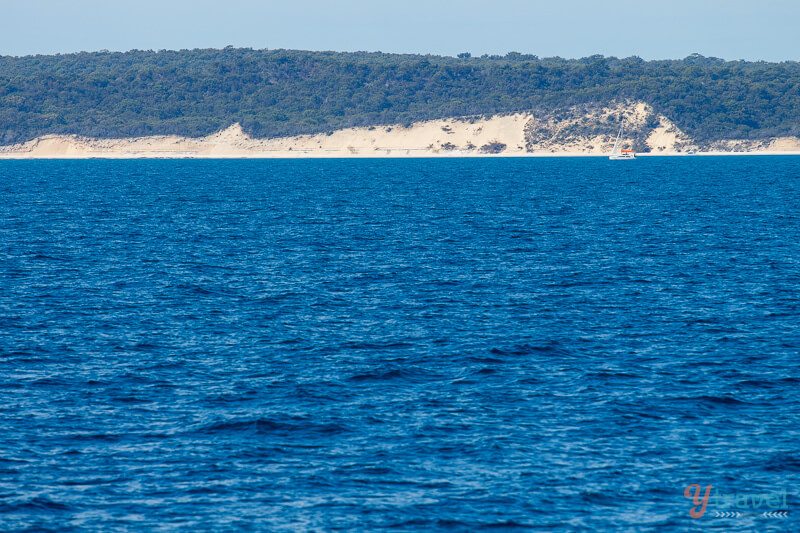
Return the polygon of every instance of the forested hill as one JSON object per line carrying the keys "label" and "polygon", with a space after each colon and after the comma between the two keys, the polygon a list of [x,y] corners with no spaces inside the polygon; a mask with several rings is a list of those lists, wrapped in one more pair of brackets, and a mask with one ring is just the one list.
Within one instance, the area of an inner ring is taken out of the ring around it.
{"label": "forested hill", "polygon": [[0,145],[23,141],[48,133],[67,133],[95,137],[125,137],[157,134],[206,135],[239,121],[247,133],[259,137],[318,132],[362,125],[408,123],[426,119],[535,110],[550,111],[583,103],[602,104],[624,101],[644,101],[700,142],[726,138],[759,138],[800,134],[800,63],[731,62],[694,55],[681,60],[644,61],[636,57],[621,59],[598,56],[572,60],[509,53],[504,56],[462,57],[238,49],[212,50],[104,52],[46,56],[0,57]]}

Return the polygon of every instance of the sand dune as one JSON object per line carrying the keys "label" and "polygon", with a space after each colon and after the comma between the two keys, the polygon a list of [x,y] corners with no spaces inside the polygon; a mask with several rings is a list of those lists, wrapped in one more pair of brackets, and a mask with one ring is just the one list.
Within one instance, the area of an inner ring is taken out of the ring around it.
{"label": "sand dune", "polygon": [[[161,136],[121,139],[95,139],[66,135],[48,135],[24,143],[0,147],[0,158],[245,158],[491,156],[603,155],[611,151],[619,119],[624,118],[628,130],[636,131],[652,154],[680,154],[692,149],[709,153],[800,153],[800,138],[780,138],[763,141],[720,141],[702,148],[680,130],[666,117],[657,115],[645,103],[628,103],[606,108],[576,108],[546,115],[526,113],[488,117],[455,118],[420,122],[407,127],[397,125],[344,129],[330,133],[267,139],[252,139],[237,124],[217,133],[201,138]],[[625,137],[625,143],[631,146],[635,140]]]}

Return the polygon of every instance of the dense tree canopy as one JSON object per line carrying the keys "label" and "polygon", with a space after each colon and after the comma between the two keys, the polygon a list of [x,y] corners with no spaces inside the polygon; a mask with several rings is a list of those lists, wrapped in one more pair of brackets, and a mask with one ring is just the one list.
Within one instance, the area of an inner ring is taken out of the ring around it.
{"label": "dense tree canopy", "polygon": [[252,136],[261,137],[327,131],[343,127],[411,122],[424,119],[552,109],[578,104],[636,100],[647,102],[701,142],[724,138],[755,138],[800,134],[800,63],[730,62],[696,55],[680,60],[646,62],[636,57],[621,59],[595,56],[574,60],[544,58],[512,52],[505,56],[461,57],[239,49],[228,48],[220,50],[102,52],[46,56],[0,57],[0,144],[18,142],[48,133],[71,133],[95,137],[121,137],[157,134],[206,135],[239,121]]}

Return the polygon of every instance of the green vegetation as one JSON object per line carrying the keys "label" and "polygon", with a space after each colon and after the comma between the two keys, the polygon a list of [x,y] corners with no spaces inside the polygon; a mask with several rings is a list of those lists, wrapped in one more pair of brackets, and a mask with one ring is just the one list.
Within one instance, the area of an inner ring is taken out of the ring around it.
{"label": "green vegetation", "polygon": [[497,154],[502,152],[506,147],[506,145],[497,141],[493,141],[486,144],[479,149],[483,153]]}
{"label": "green vegetation", "polygon": [[756,138],[800,134],[800,63],[731,62],[694,55],[682,60],[647,62],[635,57],[622,59],[593,56],[576,60],[539,57],[512,52],[505,56],[461,57],[239,49],[228,48],[221,50],[102,52],[48,56],[0,57],[0,144],[24,141],[46,133],[71,133],[95,137],[121,137],[160,134],[203,136],[240,121],[245,131],[256,137],[330,131],[338,128],[384,124],[409,124],[417,120],[526,111],[551,112],[568,106],[642,100],[674,121],[684,131],[702,142],[725,138]]}

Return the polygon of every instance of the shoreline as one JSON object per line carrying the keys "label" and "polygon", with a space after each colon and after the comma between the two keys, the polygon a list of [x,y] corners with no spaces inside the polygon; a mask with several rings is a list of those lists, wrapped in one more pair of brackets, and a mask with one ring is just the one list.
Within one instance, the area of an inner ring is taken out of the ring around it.
{"label": "shoreline", "polygon": [[[34,156],[10,154],[0,154],[0,161],[35,161],[58,160],[64,161],[95,160],[302,160],[325,159],[478,159],[490,158],[521,159],[529,158],[534,159],[588,158],[607,159],[609,155],[574,153],[562,153],[540,154],[474,154],[452,155],[425,154],[411,155],[328,155],[320,154],[290,155],[286,154],[276,155],[206,155],[190,156],[177,154],[173,155],[151,155],[143,156],[121,155],[85,155],[71,156],[65,155],[43,156]],[[658,158],[711,157],[750,156],[800,156],[800,151],[786,152],[713,152],[693,154],[677,153],[646,153],[636,154],[636,159]]]}
{"label": "shoreline", "polygon": [[[108,153],[98,154],[65,154],[43,155],[24,153],[0,152],[0,161],[43,160],[87,160],[91,159],[112,160],[143,160],[147,159],[158,160],[228,160],[232,159],[247,160],[267,160],[278,159],[282,160],[303,159],[472,159],[495,158],[606,158],[611,154],[574,152],[546,153],[541,152],[488,154],[476,153],[449,153],[445,154],[425,152],[414,154],[345,154],[303,153],[293,151],[291,152],[247,154],[188,154],[179,152],[155,154]],[[680,152],[644,152],[636,154],[636,159],[645,158],[671,157],[676,158],[749,156],[800,156],[800,151],[763,151],[735,152],[714,151],[691,154]]]}
{"label": "shoreline", "polygon": [[[702,147],[682,132],[666,117],[656,114],[644,103],[629,105],[581,112],[573,109],[567,118],[559,119],[527,113],[486,117],[480,119],[459,117],[418,122],[407,125],[393,125],[351,128],[324,133],[260,139],[250,137],[238,123],[204,137],[194,138],[171,135],[107,139],[51,134],[17,144],[0,146],[0,160],[49,159],[320,159],[343,158],[463,158],[504,157],[609,157],[617,136],[602,128],[612,117],[621,117],[631,129],[639,128],[638,148],[646,147],[650,151],[637,153],[637,157],[659,157],[762,155],[800,155],[800,137],[782,137],[758,141],[721,140]],[[623,146],[632,147],[635,141],[623,137]],[[647,121],[658,126],[641,129]]]}

